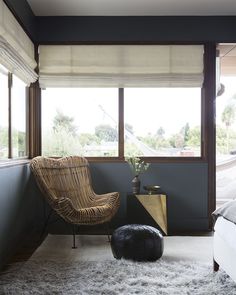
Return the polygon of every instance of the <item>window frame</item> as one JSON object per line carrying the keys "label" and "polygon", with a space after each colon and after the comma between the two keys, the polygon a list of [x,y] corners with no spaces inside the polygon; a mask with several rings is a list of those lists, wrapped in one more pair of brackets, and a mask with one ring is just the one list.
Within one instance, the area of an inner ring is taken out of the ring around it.
{"label": "window frame", "polygon": [[[124,111],[125,113],[124,104],[125,99],[124,94],[125,88],[117,88],[118,111],[118,156],[111,157],[93,156],[95,157],[89,156],[85,157],[90,161],[110,161],[114,162],[119,161],[124,161],[125,157],[124,153],[125,153],[124,127]],[[206,156],[205,150],[206,151],[204,143],[203,134],[205,134],[203,126],[205,121],[203,114],[205,109],[204,102],[205,102],[204,95],[204,91],[201,91],[201,99],[200,97],[201,105],[201,117],[200,121],[201,127],[201,141],[200,145],[201,155],[193,157],[186,157],[176,156],[168,157],[170,156],[158,157],[159,156],[153,157],[141,156],[140,158],[148,162],[157,162],[161,161],[163,162],[167,161],[178,162],[195,161],[193,162],[200,161],[204,161]],[[42,143],[42,136],[41,141]]]}
{"label": "window frame", "polygon": [[29,122],[28,118],[29,118],[28,114],[29,94],[29,87],[26,86],[25,89],[26,112],[26,118],[25,116],[26,124],[26,154],[28,155],[21,157],[13,157],[13,153],[12,134],[12,99],[13,79],[13,73],[12,73],[8,71],[7,77],[8,75],[8,86],[7,84],[8,92],[8,110],[6,110],[8,113],[8,127],[7,125],[8,131],[8,147],[7,145],[8,151],[8,157],[6,158],[1,158],[0,161],[0,166],[10,166],[14,164],[14,165],[19,163],[18,162],[21,164],[25,163],[28,158],[29,160]]}

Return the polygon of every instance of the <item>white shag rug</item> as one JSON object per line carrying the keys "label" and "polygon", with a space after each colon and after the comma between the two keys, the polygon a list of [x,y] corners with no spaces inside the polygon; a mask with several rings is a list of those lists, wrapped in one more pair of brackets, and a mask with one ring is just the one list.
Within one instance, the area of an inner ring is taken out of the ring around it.
{"label": "white shag rug", "polygon": [[136,262],[121,260],[105,261],[101,262],[86,261],[70,263],[61,263],[53,261],[44,261],[30,260],[15,271],[4,274],[0,278],[0,294],[25,295],[31,294],[38,295],[56,294],[65,295],[83,294],[94,295],[102,294],[107,295],[126,294],[145,294],[152,295],[156,294],[165,295],[217,295],[219,294],[236,295],[236,285],[223,271],[213,272],[211,265],[192,263],[188,261],[173,262],[165,258],[163,258],[155,262]]}

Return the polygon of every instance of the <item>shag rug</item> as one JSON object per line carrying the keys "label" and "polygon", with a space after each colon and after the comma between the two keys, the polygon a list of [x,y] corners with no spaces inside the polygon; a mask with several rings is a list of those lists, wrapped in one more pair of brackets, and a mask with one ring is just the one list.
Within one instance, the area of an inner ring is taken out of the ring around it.
{"label": "shag rug", "polygon": [[236,295],[236,284],[222,271],[213,274],[212,266],[203,264],[195,264],[188,261],[176,262],[162,258],[156,262],[144,262],[146,263],[118,260],[99,262],[87,262],[61,263],[53,261],[36,261],[30,260],[22,266],[18,267],[16,270],[5,274],[0,277],[0,294],[12,294],[16,295],[41,294],[59,294],[63,295],[86,294],[92,295],[105,294],[113,295],[118,294],[146,294],[150,295],[155,294],[166,295],[217,295],[219,294]]}

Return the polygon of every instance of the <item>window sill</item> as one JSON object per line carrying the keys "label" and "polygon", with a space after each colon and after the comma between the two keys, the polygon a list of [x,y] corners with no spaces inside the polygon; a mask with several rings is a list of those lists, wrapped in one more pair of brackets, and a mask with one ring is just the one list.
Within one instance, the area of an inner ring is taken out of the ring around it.
{"label": "window sill", "polygon": [[[203,157],[139,157],[146,162],[151,163],[207,163],[207,158]],[[126,162],[125,158],[119,157],[84,157],[91,163],[122,163]],[[49,156],[49,158],[58,159],[62,158],[61,157]],[[29,158],[24,160],[30,162]]]}
{"label": "window sill", "polygon": [[24,165],[28,164],[30,161],[30,159],[26,158],[22,159],[12,159],[0,160],[0,169],[3,168],[15,166]]}
{"label": "window sill", "polygon": [[[208,160],[204,157],[139,157],[146,162],[151,163],[206,163],[207,161]],[[115,163],[120,162],[125,162],[125,159],[123,158],[113,157],[115,158],[107,157],[108,158],[102,157],[86,157],[86,158],[90,163],[97,162],[104,162],[102,163],[113,162]]]}

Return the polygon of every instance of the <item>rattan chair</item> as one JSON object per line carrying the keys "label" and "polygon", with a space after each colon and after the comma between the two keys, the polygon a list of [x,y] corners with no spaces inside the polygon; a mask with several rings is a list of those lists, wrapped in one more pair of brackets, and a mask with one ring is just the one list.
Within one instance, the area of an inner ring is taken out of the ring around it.
{"label": "rattan chair", "polygon": [[[115,192],[99,195],[94,192],[92,186],[88,162],[85,158],[77,156],[73,156],[56,159],[39,156],[31,160],[30,166],[39,187],[52,209],[67,222],[73,225],[95,225],[109,222],[118,210],[120,202],[119,193]],[[75,249],[75,232],[73,229],[73,246]]]}

